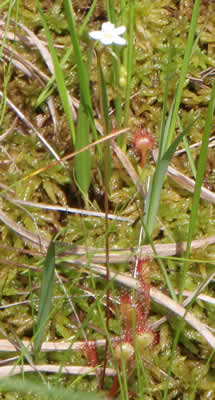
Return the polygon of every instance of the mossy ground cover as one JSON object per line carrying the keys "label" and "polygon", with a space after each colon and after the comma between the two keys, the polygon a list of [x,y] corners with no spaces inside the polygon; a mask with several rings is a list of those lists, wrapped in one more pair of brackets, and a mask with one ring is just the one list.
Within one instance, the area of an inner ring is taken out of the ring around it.
{"label": "mossy ground cover", "polygon": [[[14,3],[7,1],[0,4],[0,32],[1,36],[0,88],[1,92],[0,115],[0,206],[3,213],[9,217],[12,223],[3,218],[0,225],[0,303],[1,338],[16,341],[20,351],[11,353],[0,350],[2,365],[12,356],[17,356],[16,360],[9,361],[9,365],[21,365],[29,363],[29,356],[33,365],[58,365],[63,369],[56,374],[33,372],[23,373],[26,380],[71,389],[75,398],[75,392],[99,392],[102,396],[112,389],[114,377],[106,377],[103,386],[99,375],[74,376],[62,372],[65,366],[92,366],[92,361],[86,355],[86,349],[30,353],[20,349],[20,341],[32,340],[36,333],[42,274],[47,251],[47,244],[54,236],[56,241],[55,255],[57,274],[53,290],[51,306],[43,337],[44,342],[58,343],[69,340],[73,344],[79,341],[119,338],[124,328],[119,308],[122,287],[112,279],[109,283],[110,291],[108,325],[108,335],[106,321],[107,280],[89,269],[95,262],[95,248],[100,249],[97,263],[105,265],[105,250],[108,238],[111,272],[132,274],[132,263],[124,258],[120,261],[120,252],[126,249],[134,249],[143,244],[141,234],[143,229],[144,199],[128,172],[111,148],[109,155],[111,162],[108,187],[105,183],[105,171],[102,147],[90,147],[90,184],[86,194],[79,179],[74,158],[59,162],[49,167],[51,163],[70,154],[77,149],[56,79],[49,83],[47,96],[44,90],[54,72],[50,48],[42,18],[45,19],[59,62],[69,53],[61,68],[73,115],[74,129],[80,129],[80,114],[81,86],[76,65],[77,61],[63,1],[49,1],[21,0]],[[83,61],[87,67],[94,122],[89,126],[89,139],[90,143],[100,138],[103,130],[100,106],[101,88],[98,81],[98,64],[92,41],[87,33],[98,29],[109,17],[118,26],[124,24],[127,29],[127,42],[129,37],[130,12],[134,10],[133,50],[129,88],[130,102],[126,104],[128,71],[126,76],[128,54],[126,48],[111,48],[117,55],[114,59],[109,51],[104,50],[101,59],[108,104],[108,116],[109,130],[128,128],[128,132],[118,136],[115,140],[133,166],[140,182],[147,192],[149,178],[153,176],[156,164],[153,155],[149,152],[143,170],[140,165],[140,154],[134,149],[133,134],[140,128],[145,128],[154,139],[154,150],[159,146],[167,75],[168,79],[167,116],[171,109],[183,65],[184,53],[194,5],[192,1],[100,1],[72,1],[77,33]],[[98,347],[99,366],[106,360],[108,368],[114,369],[120,365],[119,384],[113,396],[123,399],[213,399],[215,395],[213,349],[203,338],[200,332],[185,324],[173,355],[174,340],[180,319],[153,301],[147,319],[147,326],[154,326],[163,315],[169,318],[156,328],[157,341],[123,369],[110,348],[105,356],[105,346]],[[215,72],[215,2],[201,1],[194,43],[180,103],[174,137],[187,128],[186,142],[181,141],[176,150],[195,145],[191,151],[193,169],[186,152],[176,153],[170,165],[189,178],[195,178],[203,135]],[[150,240],[155,244],[178,243],[187,240],[194,195],[183,185],[166,176],[161,193],[157,218]],[[214,263],[214,244],[200,247],[191,252],[184,288],[190,294],[205,282],[203,293],[207,298],[195,299],[188,310],[214,332]],[[211,125],[204,185],[212,194],[212,199],[200,200],[193,239],[205,239],[215,234],[214,190],[215,186],[215,162],[213,142],[214,118]],[[161,260],[172,287],[177,297],[183,279],[184,257],[170,252]],[[150,260],[151,269],[145,275],[151,285],[169,296],[169,289],[155,254]],[[27,399],[54,397],[54,392],[39,394],[32,383],[33,393],[29,394],[25,388],[16,393],[14,386],[2,387],[0,397],[6,399],[18,398]],[[108,190],[108,212],[112,216],[107,225],[105,221],[105,194]],[[43,50],[37,46],[35,36],[41,40]],[[111,253],[118,250],[116,264]],[[28,236],[29,232],[36,235],[35,242]],[[33,39],[25,28],[34,33]],[[84,164],[82,170],[89,174]]]}

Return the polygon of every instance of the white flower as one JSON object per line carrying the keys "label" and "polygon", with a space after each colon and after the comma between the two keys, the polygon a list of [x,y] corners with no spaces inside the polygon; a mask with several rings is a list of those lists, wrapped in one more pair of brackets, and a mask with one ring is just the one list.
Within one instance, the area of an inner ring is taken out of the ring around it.
{"label": "white flower", "polygon": [[112,44],[123,45],[127,44],[125,39],[120,37],[126,30],[125,26],[121,26],[115,29],[115,25],[109,22],[104,22],[106,23],[103,23],[100,31],[93,31],[89,33],[90,37],[95,40],[99,40],[103,45],[110,45]]}

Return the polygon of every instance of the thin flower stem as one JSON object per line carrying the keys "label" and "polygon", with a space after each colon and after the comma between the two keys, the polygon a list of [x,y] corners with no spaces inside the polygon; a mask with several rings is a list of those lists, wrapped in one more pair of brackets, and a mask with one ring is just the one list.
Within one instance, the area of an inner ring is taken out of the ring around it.
{"label": "thin flower stem", "polygon": [[[106,234],[105,239],[106,264],[106,281],[107,285],[106,300],[106,329],[109,333],[109,327],[110,311],[109,313],[110,305],[110,289],[109,285],[110,281],[109,260],[109,223],[108,219],[109,209],[108,197],[109,189],[109,176],[108,153],[108,149],[110,145],[110,141],[106,141],[104,145],[104,172],[105,194],[104,202],[105,212],[105,230]],[[102,52],[97,52],[98,78],[100,97],[99,95],[100,101],[100,109],[102,121],[104,135],[106,136],[109,132],[109,125],[105,115],[105,109],[103,87],[103,81],[102,83],[103,75],[101,61]],[[106,372],[107,358],[109,346],[108,339],[106,339],[105,351],[104,364],[103,371],[101,379],[101,388],[104,389],[104,381]]]}

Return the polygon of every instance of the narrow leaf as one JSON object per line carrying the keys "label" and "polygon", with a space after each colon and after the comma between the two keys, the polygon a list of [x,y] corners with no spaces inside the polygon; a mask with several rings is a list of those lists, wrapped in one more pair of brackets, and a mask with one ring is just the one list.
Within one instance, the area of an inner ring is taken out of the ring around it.
{"label": "narrow leaf", "polygon": [[145,208],[144,223],[146,227],[149,237],[152,233],[155,221],[160,200],[160,195],[163,184],[164,179],[171,159],[178,145],[185,135],[190,127],[190,124],[175,140],[166,152],[161,160],[158,160],[156,167],[155,173],[152,180],[149,190],[147,194]]}
{"label": "narrow leaf", "polygon": [[35,347],[35,351],[38,352],[41,346],[44,333],[50,312],[54,281],[55,259],[55,243],[51,240],[44,263],[44,267],[42,277],[42,283],[40,292],[40,296],[38,316],[38,320],[35,335],[34,345]]}
{"label": "narrow leaf", "polygon": [[[83,193],[84,197],[87,197],[91,177],[90,173],[91,163],[90,153],[88,149],[78,154],[75,158],[75,173],[77,181],[78,186],[81,192]],[[77,136],[75,150],[77,151],[89,144],[89,121],[87,112],[81,101],[78,114]]]}
{"label": "narrow leaf", "polygon": [[68,96],[65,82],[64,75],[59,62],[58,58],[47,23],[42,9],[39,0],[36,0],[36,4],[40,14],[41,21],[43,25],[46,35],[50,52],[52,58],[54,69],[56,81],[59,93],[64,110],[68,121],[72,136],[73,142],[75,142],[75,132],[72,114],[71,110]]}
{"label": "narrow leaf", "polygon": [[[208,143],[212,126],[213,119],[215,106],[215,84],[214,82],[212,89],[210,101],[208,107],[207,115],[205,125],[204,132],[202,140],[202,144],[199,157],[197,172],[195,188],[193,198],[192,208],[191,212],[187,242],[187,245],[185,254],[185,258],[189,259],[192,241],[196,226],[196,223],[198,216],[201,189],[203,182],[206,165],[208,148]],[[189,265],[189,262],[185,262],[183,270],[183,276],[181,281],[179,301],[182,302],[182,296],[185,285],[185,282]]]}

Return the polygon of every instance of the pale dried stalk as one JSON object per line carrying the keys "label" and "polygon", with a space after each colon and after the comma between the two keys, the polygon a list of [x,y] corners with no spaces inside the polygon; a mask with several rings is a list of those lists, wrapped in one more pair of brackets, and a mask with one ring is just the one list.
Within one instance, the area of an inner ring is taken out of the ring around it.
{"label": "pale dried stalk", "polygon": [[[68,342],[44,342],[41,347],[40,351],[44,352],[61,351],[71,350],[75,351],[79,351],[83,350],[83,346],[85,345],[85,342],[81,341],[72,344]],[[5,352],[16,352],[17,350],[13,343],[8,341],[7,339],[0,339],[0,351]],[[96,347],[104,346],[105,344],[105,339],[100,339],[102,340],[90,341],[89,339],[88,344],[91,345],[96,345]],[[29,352],[31,349],[31,344],[28,340],[23,340],[22,343],[25,348],[28,348]]]}
{"label": "pale dried stalk", "polygon": [[[68,207],[64,207],[59,205],[51,205],[43,203],[37,203],[23,200],[15,199],[5,195],[3,195],[6,200],[11,201],[18,204],[35,208],[44,209],[63,212],[68,213],[94,217],[103,218],[105,217],[105,214],[102,212],[83,210],[75,208]],[[108,219],[113,220],[130,223],[132,224],[134,221],[129,218],[118,216],[112,214],[108,214]]]}
{"label": "pale dried stalk", "polygon": [[[56,365],[52,365],[46,364],[48,365],[35,365],[37,371],[41,372],[54,373],[58,374],[56,373],[75,375],[88,375],[94,376],[101,372],[101,368],[92,369],[92,367],[82,366],[68,366],[64,367]],[[28,365],[24,365],[22,366],[4,366],[0,367],[0,376],[1,378],[14,375],[21,374],[24,372],[35,372],[34,368]],[[110,368],[106,368],[106,376],[115,376],[116,372],[115,370]]]}
{"label": "pale dried stalk", "polygon": [[[186,176],[174,168],[169,166],[168,168],[167,175],[173,180],[180,186],[184,189],[188,190],[188,191],[193,193],[195,188],[195,181],[192,179]],[[212,203],[215,203],[215,193],[214,193],[203,186],[201,188],[200,197],[205,200]]]}
{"label": "pale dried stalk", "polygon": [[[88,262],[89,258],[93,262],[105,263],[105,250],[91,247],[87,248],[84,246],[72,246],[71,244],[63,242],[63,246],[64,250],[61,254],[61,256],[67,256],[67,262],[79,263],[83,264]],[[50,240],[30,231],[22,226],[22,225],[15,222],[5,213],[0,208],[0,220],[24,239],[41,250],[41,246],[46,250],[50,244]],[[133,262],[138,251],[141,257],[154,256],[154,252],[151,245],[145,245],[140,247],[140,249],[135,248],[114,250],[110,251],[110,263],[114,263]],[[155,244],[155,248],[158,256],[169,256],[181,254],[186,250],[186,242],[178,242],[180,243],[160,244]],[[210,245],[215,243],[215,234],[205,239],[193,240],[191,246],[191,250],[209,246]],[[79,256],[79,258],[75,260],[74,256]],[[65,247],[69,248],[65,252]],[[61,245],[59,241],[59,246]],[[87,252],[87,257],[85,256]]]}

